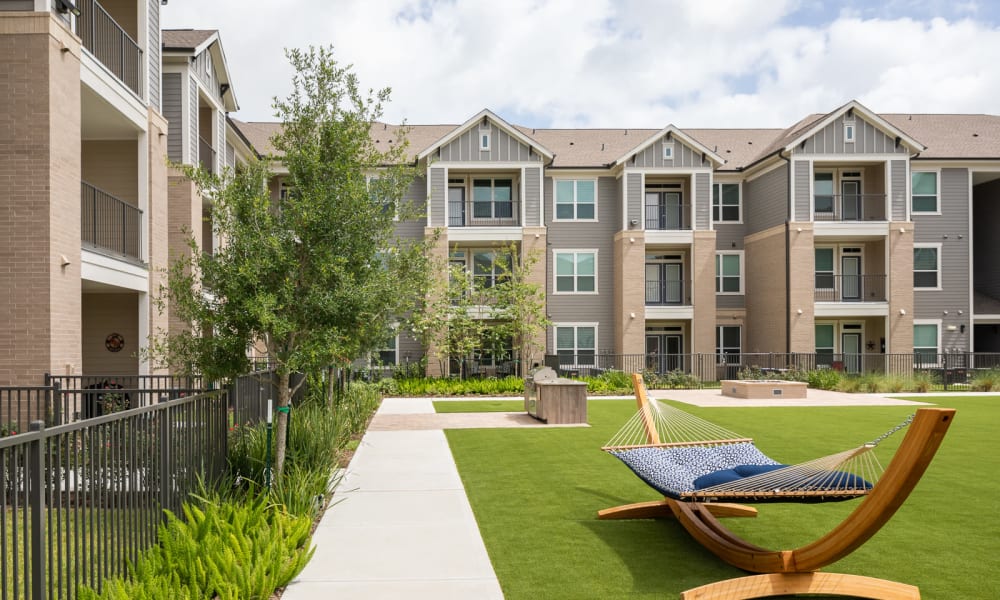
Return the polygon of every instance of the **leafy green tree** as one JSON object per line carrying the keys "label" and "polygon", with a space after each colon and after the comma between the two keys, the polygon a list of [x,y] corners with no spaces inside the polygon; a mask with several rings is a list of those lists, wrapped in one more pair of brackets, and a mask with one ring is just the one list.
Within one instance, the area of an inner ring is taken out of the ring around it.
{"label": "leafy green tree", "polygon": [[494,331],[498,337],[511,340],[513,349],[518,353],[522,376],[543,351],[545,347],[538,347],[536,341],[551,323],[545,312],[546,305],[544,291],[540,285],[531,281],[531,275],[540,258],[538,253],[530,253],[522,257],[518,253],[516,246],[512,245],[499,251],[497,255],[500,272],[497,284],[491,289],[493,312],[495,320]]}
{"label": "leafy green tree", "polygon": [[[401,201],[414,174],[406,164],[405,130],[387,151],[379,149],[369,134],[389,97],[389,90],[362,92],[355,74],[334,60],[331,48],[286,51],[296,72],[290,96],[273,104],[283,129],[271,139],[277,154],[219,178],[192,167],[187,173],[213,202],[213,223],[224,244],[212,254],[200,253],[193,238],[191,256],[172,263],[167,294],[171,306],[192,328],[169,338],[155,348],[176,369],[198,371],[213,379],[233,376],[250,370],[246,349],[252,344],[264,345],[278,386],[276,430],[275,476],[279,478],[283,469],[289,405],[295,390],[288,385],[293,372],[315,373],[330,365],[343,365],[371,350],[388,335],[392,319],[408,310],[428,273],[423,241],[394,240],[394,215],[409,216]],[[273,176],[267,166],[273,160],[285,165],[293,192],[283,199],[272,199],[264,183]]]}

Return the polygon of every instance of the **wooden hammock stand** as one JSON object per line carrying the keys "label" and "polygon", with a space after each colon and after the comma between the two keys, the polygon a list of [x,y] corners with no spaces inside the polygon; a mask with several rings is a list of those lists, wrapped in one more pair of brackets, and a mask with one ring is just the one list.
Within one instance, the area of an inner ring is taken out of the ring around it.
{"label": "wooden hammock stand", "polygon": [[[769,550],[747,542],[729,530],[719,521],[718,517],[754,517],[758,513],[753,507],[729,503],[684,502],[667,497],[660,501],[644,502],[605,509],[598,512],[599,519],[620,519],[674,517],[700,543],[727,563],[746,571],[761,574],[721,581],[685,591],[681,595],[681,600],[731,600],[767,597],[790,594],[831,594],[888,600],[919,599],[921,594],[916,586],[863,576],[818,572],[822,568],[846,556],[865,543],[889,520],[910,494],[936,453],[952,421],[955,410],[946,408],[919,408],[897,452],[877,483],[850,515],[828,533],[810,544],[791,550]],[[633,382],[649,445],[660,443],[640,373],[632,375]]]}

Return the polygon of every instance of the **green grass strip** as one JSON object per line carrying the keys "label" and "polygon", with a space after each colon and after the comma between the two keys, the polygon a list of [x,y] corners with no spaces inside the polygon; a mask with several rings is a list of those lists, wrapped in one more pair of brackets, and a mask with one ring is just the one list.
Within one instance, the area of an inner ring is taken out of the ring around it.
{"label": "green grass strip", "polygon": [[[633,401],[595,400],[589,401],[590,428],[449,430],[446,434],[506,599],[671,598],[689,588],[744,574],[703,549],[676,523],[669,520],[597,521],[598,509],[659,498],[620,462],[598,450],[635,411]],[[827,570],[889,579],[919,586],[925,600],[1000,597],[1000,579],[993,574],[992,560],[1000,554],[1000,542],[995,517],[998,507],[996,475],[1000,470],[996,432],[1000,398],[920,398],[959,409],[956,419],[935,459],[909,499],[886,526],[864,546]],[[792,463],[826,455],[871,440],[901,421],[917,407],[696,408],[679,404],[684,409],[757,440],[757,445],[774,459]],[[782,504],[760,505],[757,519],[727,519],[727,525],[750,541],[770,548],[790,549],[817,539],[847,516],[858,501],[813,505]],[[904,434],[900,432],[883,443],[877,452],[886,466]]]}

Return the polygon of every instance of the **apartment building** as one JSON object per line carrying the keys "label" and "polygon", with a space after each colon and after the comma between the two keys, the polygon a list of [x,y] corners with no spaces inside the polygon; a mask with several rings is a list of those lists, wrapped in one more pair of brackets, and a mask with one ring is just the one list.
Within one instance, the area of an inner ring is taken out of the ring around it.
{"label": "apartment building", "polygon": [[159,23],[161,3],[155,0],[0,0],[0,211],[0,260],[4,265],[0,299],[0,385],[39,385],[44,374],[137,374],[151,372],[141,354],[151,335],[172,325],[153,303],[172,252],[186,251],[184,231],[191,231],[207,249],[213,244],[210,223],[203,227],[208,208],[190,183],[166,160],[217,169],[253,152],[226,119],[226,113],[237,109],[218,33],[213,31],[161,31]]}
{"label": "apartment building", "polygon": [[[411,125],[408,137],[419,175],[405,200],[426,207],[424,219],[400,224],[396,234],[413,238],[439,231],[437,254],[483,278],[496,271],[490,260],[496,245],[515,244],[521,252],[541,255],[534,275],[545,291],[551,326],[538,347],[584,365],[597,353],[657,355],[660,370],[691,369],[684,355],[749,352],[800,353],[847,356],[843,369],[856,371],[878,368],[874,355],[1000,350],[1000,254],[993,231],[1000,222],[1000,117],[985,115],[880,115],[854,100],[826,114],[809,115],[786,129],[679,129],[537,129],[515,126],[486,109],[459,125]],[[401,362],[435,354],[402,333],[381,358]],[[237,123],[252,143],[265,146],[277,123]],[[399,141],[396,127],[378,124],[371,135],[384,149]],[[430,359],[427,371],[437,375],[442,367]]]}

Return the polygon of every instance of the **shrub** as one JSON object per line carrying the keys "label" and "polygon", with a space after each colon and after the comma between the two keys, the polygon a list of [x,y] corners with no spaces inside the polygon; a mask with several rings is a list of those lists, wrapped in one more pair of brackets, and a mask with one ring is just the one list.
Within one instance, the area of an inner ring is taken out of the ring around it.
{"label": "shrub", "polygon": [[841,374],[837,371],[832,369],[818,369],[807,372],[806,379],[809,386],[816,389],[831,390],[838,389],[841,378]]}
{"label": "shrub", "polygon": [[500,378],[491,377],[485,378],[456,379],[452,378],[431,378],[425,377],[396,379],[395,383],[399,395],[408,396],[434,396],[479,395],[500,396],[511,395],[524,395],[524,380],[516,376],[508,376]]}
{"label": "shrub", "polygon": [[926,393],[930,391],[935,385],[937,381],[934,375],[927,371],[918,371],[914,373],[912,380],[913,384],[912,389],[917,392]]}
{"label": "shrub", "polygon": [[993,391],[1000,391],[1000,368],[994,368],[987,371],[977,373],[973,378],[971,382],[971,390],[976,391],[990,392]]}

